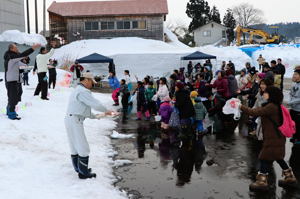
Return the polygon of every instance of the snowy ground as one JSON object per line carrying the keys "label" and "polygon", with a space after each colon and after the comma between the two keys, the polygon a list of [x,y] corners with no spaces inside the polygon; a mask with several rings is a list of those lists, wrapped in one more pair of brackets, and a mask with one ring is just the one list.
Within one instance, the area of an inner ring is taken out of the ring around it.
{"label": "snowy ground", "polygon": [[[18,107],[18,114],[23,118],[19,121],[14,121],[8,120],[5,114],[5,107],[7,103],[6,90],[3,82],[0,83],[0,149],[1,153],[0,166],[1,171],[0,192],[0,198],[13,199],[31,199],[36,198],[51,199],[56,198],[60,199],[105,198],[121,199],[126,198],[126,194],[120,191],[112,185],[116,180],[113,174],[112,166],[119,163],[112,160],[112,156],[116,154],[112,147],[109,136],[117,123],[110,118],[98,120],[86,120],[85,123],[86,134],[91,148],[91,154],[90,165],[97,174],[97,178],[89,180],[79,180],[72,167],[70,157],[68,144],[64,124],[64,117],[69,96],[72,89],[68,88],[59,87],[55,90],[50,90],[50,101],[44,101],[37,97],[33,97],[34,87],[36,86],[37,76],[30,77],[30,87],[24,87],[24,92],[22,101]],[[105,104],[110,109],[112,104],[110,95],[98,94],[94,95]],[[59,71],[59,79],[61,80],[64,72]],[[0,78],[3,78],[3,73],[0,73]]]}

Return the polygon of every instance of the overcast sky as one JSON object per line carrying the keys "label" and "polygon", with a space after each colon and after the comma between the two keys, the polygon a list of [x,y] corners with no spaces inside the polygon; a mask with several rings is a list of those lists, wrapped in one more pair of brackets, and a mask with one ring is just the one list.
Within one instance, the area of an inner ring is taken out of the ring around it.
{"label": "overcast sky", "polygon": [[[247,2],[254,5],[256,8],[260,8],[264,12],[264,16],[266,23],[289,22],[300,22],[300,0],[239,0],[208,0],[210,6],[216,5],[219,10],[220,10],[222,19],[226,10],[235,6],[243,2]],[[175,22],[178,24],[184,24],[188,25],[190,20],[185,13],[186,9],[186,5],[189,0],[168,0],[169,8],[169,14],[167,17],[168,20],[174,23]],[[31,24],[31,32],[35,31],[34,26],[34,0],[30,0]],[[39,14],[40,14],[39,19],[39,29],[42,30],[42,0],[38,0]],[[57,2],[76,1],[89,1],[87,0],[56,0]],[[47,9],[54,0],[46,0],[47,4]],[[47,26],[48,28],[48,21]]]}

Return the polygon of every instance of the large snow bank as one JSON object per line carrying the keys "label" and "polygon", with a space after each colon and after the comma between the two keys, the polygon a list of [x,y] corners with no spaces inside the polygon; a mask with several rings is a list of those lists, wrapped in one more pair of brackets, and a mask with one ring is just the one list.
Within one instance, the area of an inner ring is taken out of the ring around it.
{"label": "large snow bank", "polygon": [[22,32],[21,32],[18,30],[6,30],[8,31],[4,31],[1,35],[0,33],[0,41],[13,42],[20,44],[32,45],[38,43],[44,46],[48,43],[47,42],[45,38],[42,35],[38,34],[30,34]]}
{"label": "large snow bank", "polygon": [[[45,199],[62,198],[66,199],[99,198],[122,199],[126,198],[126,194],[120,191],[112,185],[116,180],[113,174],[112,168],[115,164],[111,157],[116,154],[113,150],[109,136],[112,130],[116,126],[116,122],[109,118],[98,120],[86,120],[84,124],[87,138],[90,144],[91,152],[90,166],[97,175],[97,179],[84,180],[80,180],[73,170],[70,157],[68,142],[64,125],[64,118],[69,96],[72,89],[57,86],[56,90],[50,90],[50,101],[44,101],[37,97],[33,97],[34,87],[36,86],[37,76],[30,75],[30,87],[23,87],[24,91],[22,101],[18,106],[18,114],[23,118],[19,121],[14,121],[8,120],[5,114],[5,109],[7,100],[4,83],[0,82],[0,148],[1,152],[0,167],[1,171],[0,192],[0,198],[15,199],[26,199],[41,198]],[[102,101],[106,107],[111,108],[112,102],[110,95],[100,94],[95,94],[95,97]],[[64,78],[65,72],[58,70],[58,83]],[[3,78],[3,73],[0,73],[0,78]]]}
{"label": "large snow bank", "polygon": [[300,65],[300,48],[293,46],[278,46],[274,47],[266,47],[262,50],[259,50],[253,53],[253,62],[257,65],[258,65],[257,61],[256,61],[260,54],[262,54],[265,59],[269,62],[273,60],[277,60],[277,58],[281,58],[283,63],[286,67],[286,77],[292,77],[292,76],[295,66]]}
{"label": "large snow bank", "polygon": [[[171,38],[171,43],[166,43],[161,41],[138,38],[126,38],[104,39],[84,40],[73,42],[58,49],[56,51],[53,57],[57,59],[60,65],[70,61],[74,61],[79,58],[86,56],[93,53],[99,53],[113,58],[116,66],[117,75],[120,79],[124,70],[130,70],[133,75],[137,75],[140,79],[147,75],[158,76],[168,75],[173,69],[177,69],[180,67],[184,67],[187,65],[187,61],[182,61],[179,59],[183,56],[198,50],[205,53],[217,56],[217,60],[212,60],[212,64],[214,65],[214,70],[220,69],[221,63],[223,60],[228,62],[230,60],[234,62],[238,71],[245,67],[245,62],[252,62],[252,64],[257,65],[256,59],[258,54],[262,53],[269,60],[281,57],[284,63],[288,68],[287,77],[291,77],[291,66],[299,64],[299,49],[297,48],[284,46],[280,48],[266,48],[262,52],[257,50],[253,59],[239,49],[240,48],[235,46],[223,47],[218,47],[211,45],[200,47],[191,48],[186,46],[176,39],[174,34],[166,29],[165,30],[166,34]],[[97,74],[108,74],[107,64],[84,64],[85,68],[93,71]],[[196,60],[192,63],[203,62],[206,60]]]}

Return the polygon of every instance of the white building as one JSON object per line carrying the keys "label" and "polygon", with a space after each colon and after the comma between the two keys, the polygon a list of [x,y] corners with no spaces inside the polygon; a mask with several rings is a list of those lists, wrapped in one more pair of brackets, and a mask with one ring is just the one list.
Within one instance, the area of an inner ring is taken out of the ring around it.
{"label": "white building", "polygon": [[213,45],[211,44],[220,45],[226,45],[227,41],[227,36],[226,31],[228,28],[222,25],[215,22],[209,22],[209,23],[196,29],[194,32],[194,38],[196,45],[196,46]]}
{"label": "white building", "polygon": [[25,17],[24,4],[24,0],[0,0],[0,35],[3,31],[8,30],[15,30],[13,29],[19,30],[23,32],[25,31]]}

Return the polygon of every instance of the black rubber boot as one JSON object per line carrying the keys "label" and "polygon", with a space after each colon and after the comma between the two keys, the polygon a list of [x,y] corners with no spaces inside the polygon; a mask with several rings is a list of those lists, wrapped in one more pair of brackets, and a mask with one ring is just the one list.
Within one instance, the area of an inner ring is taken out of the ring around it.
{"label": "black rubber boot", "polygon": [[89,157],[84,157],[78,156],[78,169],[79,171],[78,176],[80,179],[84,179],[96,177],[96,174],[95,173],[91,173],[88,168]]}
{"label": "black rubber boot", "polygon": [[79,172],[78,165],[78,157],[80,156],[76,155],[71,155],[72,163],[73,166],[75,171],[78,173]]}
{"label": "black rubber boot", "polygon": [[[78,173],[79,173],[78,164],[78,157],[80,156],[76,155],[71,155],[72,163],[73,166],[75,171]],[[87,170],[90,172],[92,172],[92,169],[90,168]]]}

